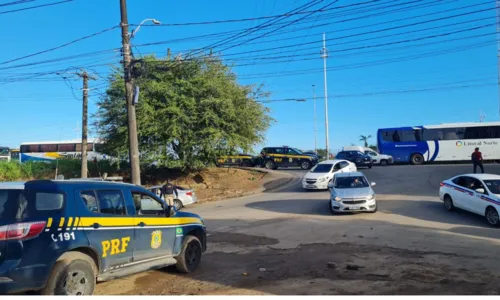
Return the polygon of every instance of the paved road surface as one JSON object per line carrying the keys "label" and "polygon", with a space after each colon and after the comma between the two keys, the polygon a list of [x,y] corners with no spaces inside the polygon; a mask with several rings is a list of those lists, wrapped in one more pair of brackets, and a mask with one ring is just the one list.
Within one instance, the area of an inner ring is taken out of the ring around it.
{"label": "paved road surface", "polygon": [[[373,214],[329,215],[327,191],[303,191],[299,181],[306,172],[298,170],[283,170],[294,175],[295,179],[282,190],[243,198],[199,205],[187,210],[200,214],[206,221],[209,233],[209,249],[199,270],[188,276],[180,276],[173,271],[154,271],[99,285],[97,292],[104,294],[130,293],[159,294],[413,294],[500,294],[498,251],[500,244],[500,229],[489,227],[483,218],[464,212],[447,212],[437,197],[440,181],[457,174],[470,172],[471,165],[428,165],[379,167],[363,170],[370,181],[375,181],[379,212]],[[485,165],[487,172],[500,174],[500,165]]]}

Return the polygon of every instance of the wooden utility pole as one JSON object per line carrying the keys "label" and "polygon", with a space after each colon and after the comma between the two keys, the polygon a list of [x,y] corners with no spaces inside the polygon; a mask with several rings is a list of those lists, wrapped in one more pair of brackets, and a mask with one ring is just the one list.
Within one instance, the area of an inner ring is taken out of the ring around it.
{"label": "wooden utility pole", "polygon": [[84,72],[78,74],[83,80],[83,96],[82,103],[83,101],[82,110],[82,128],[81,163],[81,178],[87,178],[88,173],[87,154],[87,149],[88,127],[88,90],[89,92],[88,83],[88,79],[96,79],[89,76],[87,72],[83,71]]}
{"label": "wooden utility pole", "polygon": [[126,0],[120,0],[121,25],[122,33],[122,49],[124,73],[126,105],[127,109],[128,123],[129,149],[129,159],[131,166],[131,180],[133,184],[141,185],[140,172],[139,152],[138,145],[138,138],[137,129],[136,112],[133,100],[133,85],[131,71],[131,65],[130,42],[129,29],[127,11]]}

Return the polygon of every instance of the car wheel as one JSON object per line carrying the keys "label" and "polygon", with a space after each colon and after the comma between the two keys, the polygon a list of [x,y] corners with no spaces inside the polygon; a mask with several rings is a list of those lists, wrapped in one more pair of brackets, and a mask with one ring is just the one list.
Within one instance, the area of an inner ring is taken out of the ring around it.
{"label": "car wheel", "polygon": [[369,169],[373,168],[372,167],[372,165],[369,165]]}
{"label": "car wheel", "polygon": [[46,285],[41,291],[41,295],[92,295],[96,284],[96,273],[93,271],[97,269],[93,260],[88,256],[84,254],[75,252],[75,255],[70,257],[68,256],[64,259],[57,261],[50,275]]}
{"label": "car wheel", "polygon": [[182,247],[180,255],[176,257],[177,262],[176,267],[177,271],[181,273],[190,273],[196,270],[200,263],[201,259],[202,251],[202,247],[201,243],[197,237],[189,235],[185,237]]}
{"label": "car wheel", "polygon": [[416,153],[411,156],[411,164],[415,165],[419,165],[423,164],[424,160],[423,156],[420,154]]}
{"label": "car wheel", "polygon": [[265,168],[268,169],[274,169],[275,167],[275,165],[273,161],[269,160],[265,162]]}
{"label": "car wheel", "polygon": [[175,201],[174,199],[174,206],[176,211],[178,211],[182,209],[183,208],[183,204],[180,200],[176,199]]}
{"label": "car wheel", "polygon": [[388,165],[388,161],[384,159],[385,160],[381,160],[380,163],[381,166],[387,166]]}
{"label": "car wheel", "polygon": [[328,203],[331,214],[334,215],[336,214],[336,212],[333,208],[331,199],[330,201],[329,199]]}
{"label": "car wheel", "polygon": [[449,211],[453,211],[455,207],[454,206],[452,198],[448,195],[445,195],[444,200],[444,204],[445,208]]}
{"label": "car wheel", "polygon": [[305,160],[306,161],[302,161],[301,164],[301,169],[306,170],[310,169],[311,165],[311,163],[309,161]]}
{"label": "car wheel", "polygon": [[486,211],[486,218],[489,224],[493,226],[498,226],[500,222],[499,219],[499,215],[496,209],[492,207],[488,207]]}

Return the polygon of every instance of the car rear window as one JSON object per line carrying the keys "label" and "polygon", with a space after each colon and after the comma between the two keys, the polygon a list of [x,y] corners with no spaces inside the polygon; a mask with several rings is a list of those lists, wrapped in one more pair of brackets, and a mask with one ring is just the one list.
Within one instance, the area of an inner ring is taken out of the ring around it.
{"label": "car rear window", "polygon": [[43,215],[45,216],[47,212],[51,212],[59,210],[64,206],[64,195],[60,193],[52,193],[36,191],[29,192],[25,190],[15,189],[2,189],[0,192],[0,224],[6,224],[10,222]]}

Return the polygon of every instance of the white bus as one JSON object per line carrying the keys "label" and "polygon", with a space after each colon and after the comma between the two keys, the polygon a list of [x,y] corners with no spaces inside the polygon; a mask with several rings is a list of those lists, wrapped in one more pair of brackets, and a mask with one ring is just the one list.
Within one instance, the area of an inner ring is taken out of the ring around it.
{"label": "white bus", "polygon": [[476,147],[479,147],[484,160],[495,161],[500,160],[500,122],[481,122],[479,123],[453,123],[437,125],[415,126],[399,127],[379,129],[377,137],[378,147],[381,153],[393,156],[395,162],[407,162],[417,165],[426,162],[455,161],[470,161],[472,153]]}
{"label": "white bus", "polygon": [[10,149],[11,148],[7,147],[0,146],[0,161],[10,161],[11,159]]}
{"label": "white bus", "polygon": [[[32,142],[22,143],[20,147],[20,162],[35,161],[52,161],[58,159],[81,159],[81,153],[82,147],[81,140],[71,140],[69,141],[58,141],[36,142]],[[110,159],[112,158],[102,153],[103,143],[95,139],[88,139],[87,144],[87,156],[89,161],[96,159],[99,160],[106,159]]]}

